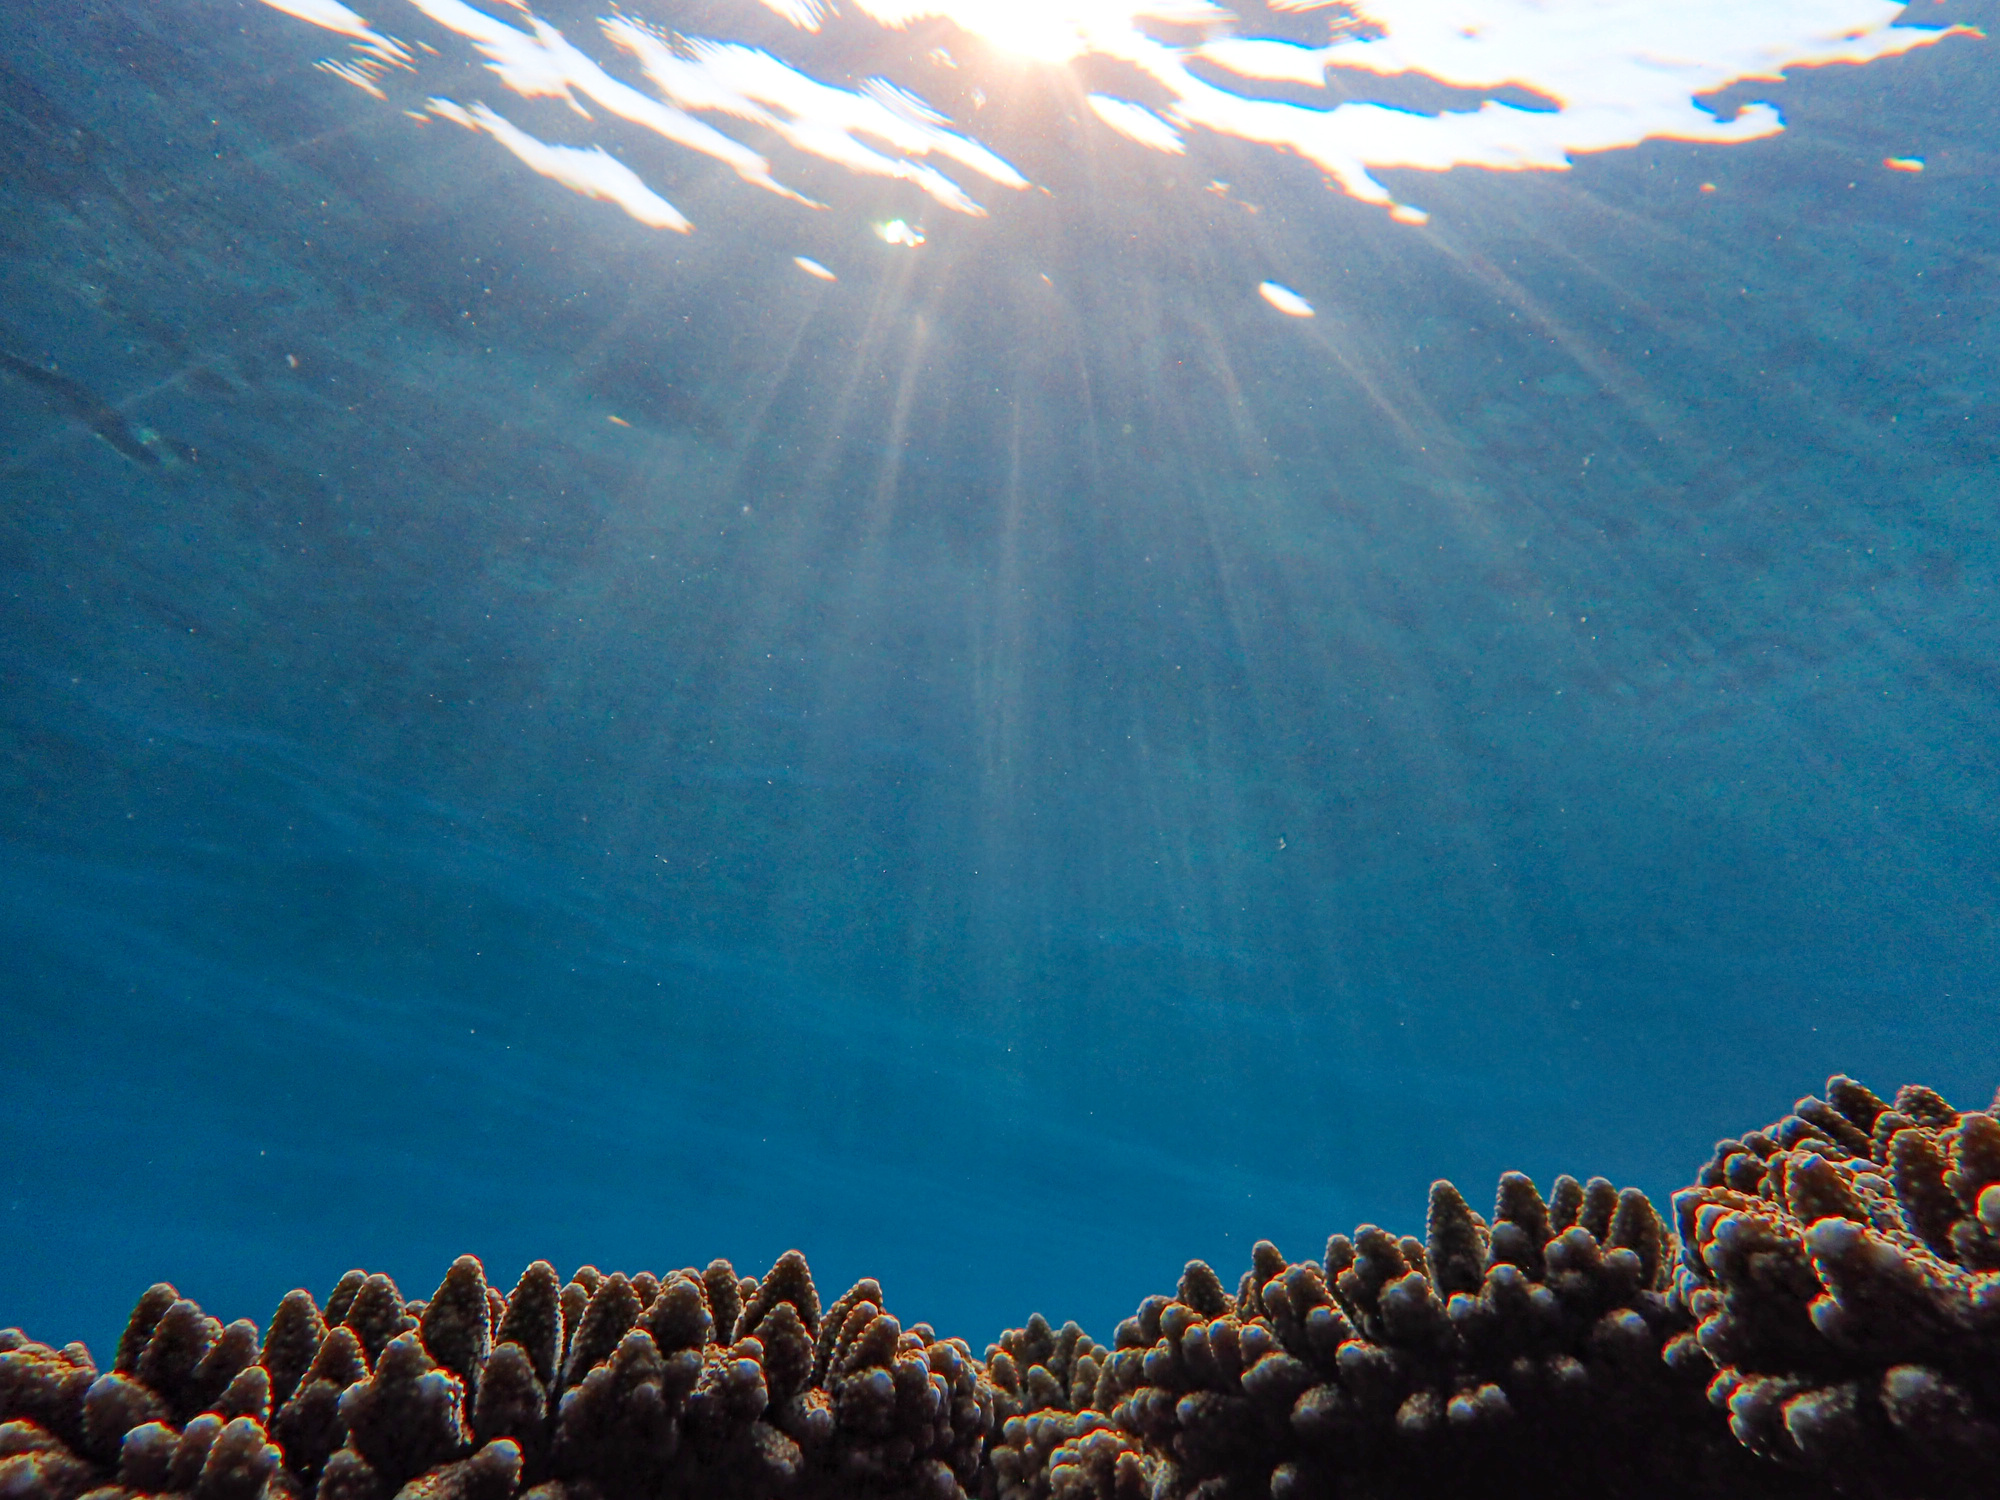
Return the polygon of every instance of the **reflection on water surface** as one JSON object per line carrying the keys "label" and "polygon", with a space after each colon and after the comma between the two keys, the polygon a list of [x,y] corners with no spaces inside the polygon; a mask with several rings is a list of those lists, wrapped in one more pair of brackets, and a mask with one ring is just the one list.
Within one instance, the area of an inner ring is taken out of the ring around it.
{"label": "reflection on water surface", "polygon": [[[940,69],[1075,65],[1107,80],[1084,101],[1106,129],[1142,148],[1182,156],[1190,133],[1223,136],[1294,154],[1316,167],[1332,185],[1413,225],[1427,220],[1423,209],[1396,201],[1372,173],[1383,168],[1563,169],[1575,156],[1663,138],[1724,144],[1760,139],[1784,128],[1777,109],[1753,98],[1724,117],[1701,101],[1744,80],[1779,80],[1787,68],[1861,63],[1977,31],[1970,27],[1897,25],[1905,8],[1884,0],[1788,0],[1779,4],[1486,0],[1273,4],[1271,12],[1318,42],[1270,35],[1209,0],[1150,5],[992,0],[855,0],[851,16],[893,34],[943,21],[967,60],[941,46],[894,60],[908,86],[875,75],[851,90],[814,80],[810,64],[732,41],[685,36],[618,13],[599,21],[600,39],[617,63],[642,73],[650,94],[622,81],[518,0],[482,12],[464,0],[406,0],[426,20],[479,55],[496,84],[523,100],[558,100],[587,122],[588,104],[730,166],[748,182],[780,191],[762,154],[696,116],[713,116],[850,171],[913,182],[946,210],[977,215],[986,211],[935,158],[986,182],[1021,189],[1028,179],[973,139],[984,91],[973,89],[974,117],[959,129],[920,95]],[[685,230],[685,219],[606,154],[549,147],[486,107],[430,98],[429,112],[490,133],[533,170],[589,195],[608,198],[651,226]],[[335,0],[263,0],[269,6],[352,39],[352,56],[321,65],[379,98],[409,93],[428,69],[410,48]],[[1366,77],[1442,85],[1451,103],[1427,111],[1348,97],[1322,103],[1311,95],[1346,95]],[[765,0],[802,35],[781,53],[807,55],[831,14],[818,0]],[[1295,99],[1259,92],[1291,84]]]}

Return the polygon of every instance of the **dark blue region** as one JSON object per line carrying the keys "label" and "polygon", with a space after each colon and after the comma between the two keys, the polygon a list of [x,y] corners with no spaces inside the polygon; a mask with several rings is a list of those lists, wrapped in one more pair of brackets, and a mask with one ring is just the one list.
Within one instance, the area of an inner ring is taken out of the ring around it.
{"label": "dark blue region", "polygon": [[[1761,85],[1791,128],[1731,150],[1659,142],[1548,174],[1384,174],[1434,218],[1420,231],[1324,190],[1302,163],[1206,139],[1171,160],[1106,140],[1052,73],[992,77],[978,132],[1050,193],[977,186],[990,218],[953,218],[903,186],[838,178],[756,139],[832,209],[812,214],[689,156],[514,101],[509,111],[551,137],[612,146],[698,224],[674,237],[530,177],[488,139],[409,119],[308,67],[338,42],[260,6],[181,0],[24,12],[0,76],[0,350],[48,379],[0,369],[0,932],[7,1089],[0,1096],[0,1323],[107,1353],[137,1292],[162,1277],[229,1319],[363,1265],[421,1296],[466,1249],[506,1285],[531,1257],[633,1271],[806,1252],[828,1294],[872,1273],[898,1313],[983,1342],[1036,1309],[1099,1335],[1198,1254],[1233,1281],[1261,1236],[1298,1258],[1364,1219],[1415,1231],[1435,1176],[1481,1200],[1499,1171],[1600,1173],[1663,1196],[1690,1179],[1716,1136],[1765,1124],[1836,1069],[1984,1104],[1996,1078],[1995,751],[2000,694],[1994,495],[2000,492],[2000,78],[1983,41]],[[1254,291],[1268,276],[1317,305],[1310,324],[1278,317]],[[895,214],[927,227],[920,253],[885,247],[868,224]],[[509,102],[469,66],[459,96]]]}

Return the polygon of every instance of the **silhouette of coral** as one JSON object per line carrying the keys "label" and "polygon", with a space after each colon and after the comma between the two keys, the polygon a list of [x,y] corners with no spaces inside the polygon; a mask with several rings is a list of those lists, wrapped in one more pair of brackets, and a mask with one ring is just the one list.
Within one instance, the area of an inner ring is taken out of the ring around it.
{"label": "silhouette of coral", "polygon": [[538,1260],[505,1297],[463,1256],[428,1300],[406,1301],[388,1276],[348,1272],[320,1306],[302,1289],[284,1297],[262,1339],[246,1319],[224,1326],[164,1283],[141,1295],[107,1372],[77,1343],[58,1350],[0,1330],[0,1498],[20,1500],[695,1500],[1384,1500],[1476,1489],[1483,1497],[1782,1497],[1837,1494],[1868,1500],[1972,1500],[2000,1474],[2000,1109],[1960,1113],[1929,1089],[1904,1088],[1891,1104],[1842,1076],[1773,1127],[1725,1142],[1675,1203],[1677,1234],[1639,1190],[1560,1177],[1547,1198],[1518,1172],[1502,1177],[1490,1221],[1446,1182],[1434,1183],[1423,1240],[1365,1225],[1297,1263],[1262,1241],[1233,1293],[1207,1264],[1190,1261],[1173,1295],[1148,1297],[1106,1345],[1036,1316],[985,1351],[896,1319],[870,1279],[823,1307],[803,1256],[790,1251],[759,1281],[720,1261],[659,1276],[580,1269],[566,1282]]}

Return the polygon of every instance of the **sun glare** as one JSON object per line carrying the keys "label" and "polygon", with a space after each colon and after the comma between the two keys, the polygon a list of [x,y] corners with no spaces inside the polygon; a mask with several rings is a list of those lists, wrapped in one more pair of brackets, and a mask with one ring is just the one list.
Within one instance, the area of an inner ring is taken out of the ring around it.
{"label": "sun glare", "polygon": [[1119,56],[1142,20],[1179,25],[1221,24],[1229,20],[1230,13],[1207,0],[1159,0],[1159,4],[1124,0],[862,0],[858,8],[882,25],[899,28],[927,19],[943,19],[995,49],[1029,61],[1060,65],[1091,53]]}

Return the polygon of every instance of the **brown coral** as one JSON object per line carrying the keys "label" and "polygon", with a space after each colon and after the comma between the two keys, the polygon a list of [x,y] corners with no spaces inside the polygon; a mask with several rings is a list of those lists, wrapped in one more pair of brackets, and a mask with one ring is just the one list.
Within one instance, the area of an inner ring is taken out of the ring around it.
{"label": "brown coral", "polygon": [[2000,1458],[2000,1160],[2000,1100],[1985,1112],[1959,1112],[1929,1088],[1905,1087],[1888,1104],[1853,1080],[1836,1075],[1823,1098],[1806,1098],[1772,1127],[1720,1142],[1697,1185],[1677,1195],[1675,1207],[1684,1246],[1674,1297],[1700,1324],[1674,1352],[1681,1361],[1712,1376],[1709,1392],[1744,1445],[1782,1464],[1822,1474],[1847,1494],[1905,1498],[1989,1493]]}
{"label": "brown coral", "polygon": [[1118,1330],[1112,1351],[1035,1321],[989,1350],[989,1367],[1008,1414],[994,1452],[995,1500],[1041,1500],[1044,1495],[1295,1498],[1445,1493],[1458,1482],[1489,1492],[1550,1494],[1542,1455],[1561,1450],[1581,1489],[1623,1495],[1787,1493],[1789,1482],[1760,1491],[1758,1469],[1703,1408],[1700,1382],[1664,1364],[1660,1352],[1687,1321],[1668,1304],[1673,1239],[1643,1193],[1562,1178],[1548,1203],[1524,1175],[1503,1177],[1490,1224],[1446,1181],[1433,1185],[1425,1240],[1396,1236],[1372,1225],[1332,1238],[1322,1260],[1293,1262],[1265,1241],[1232,1297],[1208,1265],[1190,1262],[1173,1297],[1151,1297]]}
{"label": "brown coral", "polygon": [[1776,1125],[1721,1143],[1696,1186],[1676,1196],[1676,1235],[1639,1190],[1559,1177],[1547,1200],[1525,1175],[1503,1176],[1489,1221],[1446,1181],[1433,1185],[1423,1239],[1365,1225],[1300,1262],[1261,1242],[1233,1293],[1208,1265],[1190,1261],[1173,1294],[1148,1298],[1107,1345],[1035,1317],[975,1358],[966,1343],[900,1322],[870,1279],[823,1307],[803,1257],[791,1251],[758,1280],[721,1261],[660,1276],[579,1269],[566,1283],[539,1261],[502,1297],[473,1257],[460,1257],[431,1298],[407,1302],[387,1276],[348,1272],[320,1308],[304,1290],[285,1297],[262,1340],[247,1320],[224,1326],[163,1283],[141,1296],[106,1373],[80,1344],[58,1350],[0,1330],[0,1496],[7,1500],[515,1500],[1376,1500],[1475,1489],[1485,1496],[1770,1497],[1831,1493],[1871,1500],[1967,1500],[1990,1492],[2000,1460],[2000,1111],[1960,1112],[1931,1090],[1906,1087],[1890,1103],[1838,1077]]}
{"label": "brown coral", "polygon": [[867,1496],[882,1500],[964,1500],[981,1475],[993,1406],[985,1371],[966,1346],[919,1325],[906,1331],[882,1306],[880,1286],[866,1281],[837,1302],[829,1329],[803,1256],[790,1252],[760,1281],[739,1277],[726,1260],[660,1277],[582,1269],[565,1285],[544,1261],[530,1266],[509,1298],[493,1293],[477,1260],[462,1256],[430,1299],[406,1303],[389,1277],[351,1271],[332,1290],[324,1314],[304,1290],[287,1294],[262,1342],[248,1321],[225,1327],[162,1283],[135,1307],[111,1372],[100,1375],[81,1344],[60,1351],[0,1332],[0,1490],[11,1500],[128,1500],[157,1493],[220,1500],[507,1500],[528,1486],[543,1500],[664,1500],[668,1497]]}

